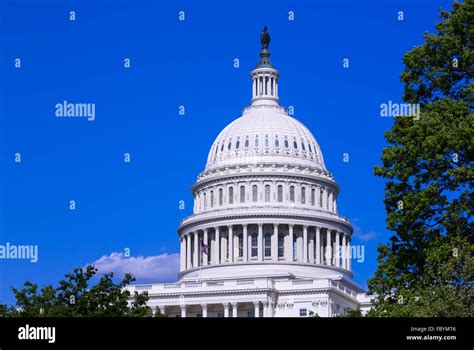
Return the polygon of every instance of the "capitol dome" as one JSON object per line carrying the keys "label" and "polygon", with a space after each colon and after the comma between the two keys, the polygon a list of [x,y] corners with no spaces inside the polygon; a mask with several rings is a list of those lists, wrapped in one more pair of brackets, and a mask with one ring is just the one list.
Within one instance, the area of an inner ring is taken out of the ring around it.
{"label": "capitol dome", "polygon": [[237,119],[224,128],[214,142],[210,150],[207,161],[206,170],[230,166],[277,162],[305,167],[311,167],[325,170],[322,154],[319,146],[311,132],[299,121],[289,116],[286,110],[279,106],[263,106],[251,106],[245,109],[242,117]]}
{"label": "capitol dome", "polygon": [[[204,171],[198,175],[196,183],[192,187],[194,202],[193,214],[182,221],[178,231],[181,238],[181,269],[180,276],[183,280],[196,278],[198,272],[202,278],[223,278],[231,276],[252,277],[257,271],[267,275],[283,273],[303,277],[325,276],[337,272],[340,276],[352,277],[350,262],[346,253],[350,245],[352,227],[348,219],[338,213],[337,200],[339,189],[332,174],[326,169],[320,147],[312,134],[301,122],[290,116],[285,108],[280,106],[278,81],[280,74],[273,66],[268,49],[269,37],[265,30],[261,35],[267,35],[268,42],[262,44],[259,62],[250,75],[252,79],[252,97],[249,106],[244,109],[242,116],[232,122],[223,129],[212,144]],[[205,254],[200,250],[205,247]]]}
{"label": "capitol dome", "polygon": [[206,165],[192,187],[194,200],[193,213],[182,221],[178,229],[180,240],[180,263],[179,282],[138,286],[131,291],[148,291],[151,308],[173,316],[190,317],[308,317],[310,313],[330,317],[346,313],[348,309],[367,309],[369,304],[361,287],[352,281],[351,244],[353,229],[348,219],[339,213],[337,202],[340,189],[331,173],[326,169],[320,147],[309,130],[280,105],[278,94],[279,72],[273,67],[268,49],[270,38],[265,26],[261,36],[262,49],[257,67],[251,72],[252,84],[252,97],[249,106],[244,109],[242,116],[224,127],[211,146]]}

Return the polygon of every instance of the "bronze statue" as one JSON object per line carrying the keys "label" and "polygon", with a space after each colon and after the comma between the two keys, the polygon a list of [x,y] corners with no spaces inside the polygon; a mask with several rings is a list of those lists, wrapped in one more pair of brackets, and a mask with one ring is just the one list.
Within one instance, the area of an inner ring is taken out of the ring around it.
{"label": "bronze statue", "polygon": [[265,26],[261,34],[260,42],[261,40],[262,49],[268,49],[269,44],[271,39],[269,34],[267,30],[267,26]]}

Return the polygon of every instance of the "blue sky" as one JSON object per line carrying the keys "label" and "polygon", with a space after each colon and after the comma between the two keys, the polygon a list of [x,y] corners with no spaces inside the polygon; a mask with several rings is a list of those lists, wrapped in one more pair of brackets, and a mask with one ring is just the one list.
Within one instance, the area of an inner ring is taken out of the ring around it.
{"label": "blue sky", "polygon": [[[1,1],[0,3],[0,244],[36,244],[39,248],[38,263],[21,260],[0,260],[0,303],[14,303],[10,286],[20,287],[26,279],[43,285],[56,282],[75,267],[100,260],[101,267],[122,271],[133,270],[142,282],[173,281],[179,246],[177,232],[180,220],[191,214],[193,205],[190,188],[205,165],[209,148],[221,129],[241,114],[251,98],[250,72],[258,61],[260,30],[268,24],[272,40],[270,46],[272,61],[281,74],[279,89],[281,105],[295,107],[295,116],[313,132],[322,149],[326,164],[341,188],[338,204],[340,212],[351,219],[356,229],[353,243],[365,245],[365,262],[353,264],[355,280],[363,286],[376,269],[376,246],[391,236],[385,227],[383,180],[373,176],[373,166],[378,164],[384,144],[383,134],[392,124],[392,119],[380,117],[380,104],[390,100],[400,102],[403,90],[399,77],[403,69],[402,57],[405,52],[422,43],[425,30],[433,32],[440,7],[450,9],[449,1],[243,1],[236,2],[200,1]],[[63,101],[96,103],[95,121],[55,117],[55,105]],[[119,254],[129,248],[133,260],[126,260]],[[123,69],[124,58],[131,58],[131,69]],[[131,163],[123,163],[123,154],[131,153]],[[69,200],[76,200],[76,211],[69,210]],[[397,11],[404,11],[404,21],[397,21]],[[70,10],[76,11],[76,21],[69,21]],[[185,21],[178,21],[179,10],[185,11]],[[185,105],[185,116],[178,115],[179,105]],[[288,11],[294,11],[295,21],[288,21]],[[179,210],[179,200],[185,200],[186,210]],[[15,68],[15,58],[21,58],[21,68]],[[343,68],[343,58],[349,58],[349,68]],[[15,163],[15,153],[21,153],[21,163]],[[240,68],[234,68],[234,58],[240,59]],[[343,162],[343,153],[349,153],[349,163]]]}

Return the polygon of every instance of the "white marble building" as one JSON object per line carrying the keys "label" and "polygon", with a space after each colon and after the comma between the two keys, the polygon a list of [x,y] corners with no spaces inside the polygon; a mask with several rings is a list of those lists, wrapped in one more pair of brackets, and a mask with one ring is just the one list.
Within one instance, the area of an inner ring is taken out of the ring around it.
{"label": "white marble building", "polygon": [[352,281],[351,246],[352,227],[348,219],[338,213],[337,200],[339,189],[332,174],[326,169],[319,145],[309,130],[279,105],[278,90],[279,73],[271,63],[268,48],[270,39],[265,29],[261,37],[262,47],[259,63],[252,72],[252,97],[250,105],[243,110],[243,115],[224,128],[211,146],[205,168],[192,188],[194,199],[194,213],[182,221],[178,231],[181,245],[179,282],[169,284],[134,285],[128,288],[132,291],[147,291],[150,296],[149,304],[154,312],[158,309],[172,317],[305,317],[313,313],[325,317],[343,314],[348,309],[367,309],[369,304],[363,290]]}

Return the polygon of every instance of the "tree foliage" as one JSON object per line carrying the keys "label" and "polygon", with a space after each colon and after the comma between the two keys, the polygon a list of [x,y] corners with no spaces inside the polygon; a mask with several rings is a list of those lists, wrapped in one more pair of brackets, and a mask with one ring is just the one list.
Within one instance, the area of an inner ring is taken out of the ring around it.
{"label": "tree foliage", "polygon": [[468,0],[463,3],[454,3],[450,14],[442,9],[440,14],[441,22],[437,24],[437,34],[425,33],[424,43],[405,54],[403,58],[405,66],[401,79],[404,84],[404,101],[420,105],[421,115],[417,120],[405,117],[397,117],[392,128],[385,135],[388,146],[383,150],[382,165],[375,168],[375,174],[385,179],[385,204],[387,215],[386,221],[388,229],[395,232],[387,244],[380,245],[378,251],[378,268],[373,278],[369,281],[369,293],[374,296],[374,306],[369,315],[376,316],[470,316],[474,314],[472,305],[473,237],[474,227],[472,213],[474,206],[473,182],[474,136],[473,93],[474,53],[473,49],[474,19],[474,0]]}
{"label": "tree foliage", "polygon": [[90,286],[90,281],[98,271],[94,266],[88,265],[85,269],[81,268],[74,269],[73,273],[65,275],[66,279],[60,281],[58,286],[47,285],[40,289],[34,283],[26,282],[21,290],[12,287],[18,308],[9,308],[4,305],[0,305],[0,316],[39,317],[113,317],[136,316],[144,316],[150,311],[146,305],[148,298],[147,293],[135,293],[132,298],[130,291],[123,289],[136,279],[130,274],[126,274],[120,283],[113,282],[113,273],[104,274],[95,285]]}

